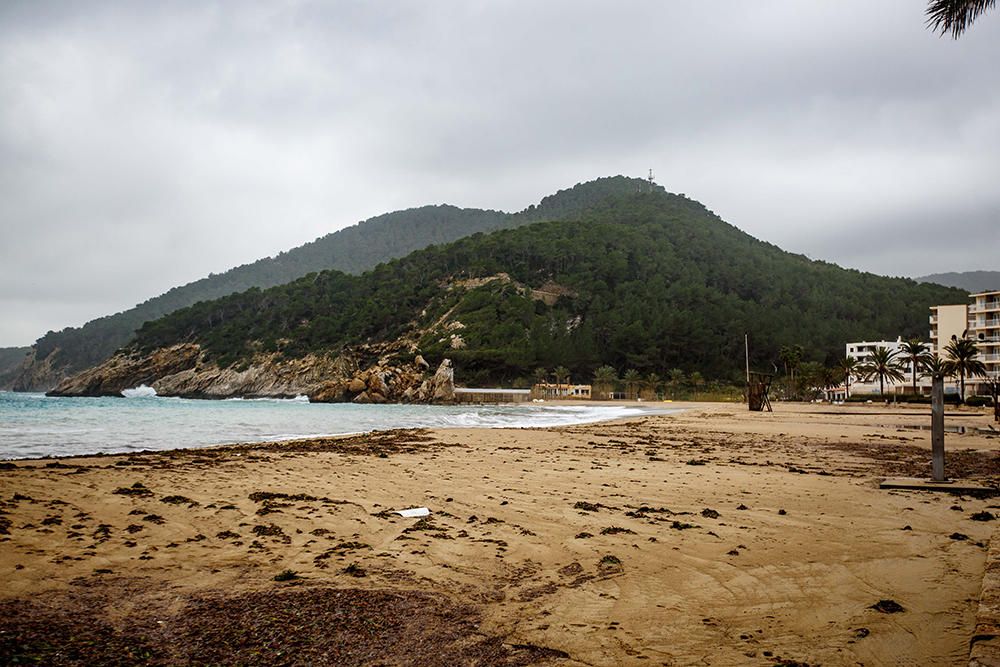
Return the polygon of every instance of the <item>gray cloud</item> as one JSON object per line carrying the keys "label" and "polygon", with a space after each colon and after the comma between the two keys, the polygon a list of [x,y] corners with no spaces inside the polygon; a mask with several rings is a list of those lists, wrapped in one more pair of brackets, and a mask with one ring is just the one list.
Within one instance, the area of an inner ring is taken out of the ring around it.
{"label": "gray cloud", "polygon": [[922,3],[913,1],[810,3],[685,4],[568,2],[530,3],[119,3],[6,3],[0,7],[0,305],[0,344],[27,344],[41,333],[129,307],[172,286],[289,248],[369,216],[398,208],[440,202],[513,210],[578,181],[615,173],[641,175],[651,166],[666,188],[697,198],[734,225],[790,250],[864,270],[907,276],[949,270],[998,269],[1000,200],[994,182],[1000,170],[1000,14],[988,14],[960,41],[943,40],[923,28]]}

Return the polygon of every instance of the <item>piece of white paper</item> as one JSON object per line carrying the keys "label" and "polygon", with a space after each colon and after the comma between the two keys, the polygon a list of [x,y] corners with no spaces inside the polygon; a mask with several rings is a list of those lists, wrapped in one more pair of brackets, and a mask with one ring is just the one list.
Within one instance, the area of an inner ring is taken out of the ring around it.
{"label": "piece of white paper", "polygon": [[413,508],[401,510],[397,510],[396,513],[405,518],[424,517],[430,515],[430,510],[425,507],[420,507],[416,508]]}

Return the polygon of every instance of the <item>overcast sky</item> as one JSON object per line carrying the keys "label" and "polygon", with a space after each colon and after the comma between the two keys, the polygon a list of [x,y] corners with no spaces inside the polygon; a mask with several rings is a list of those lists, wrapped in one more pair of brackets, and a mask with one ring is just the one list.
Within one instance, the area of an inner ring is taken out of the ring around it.
{"label": "overcast sky", "polygon": [[958,42],[925,29],[922,0],[859,0],[735,2],[444,2],[22,3],[0,3],[0,345],[26,345],[45,332],[118,311],[175,286],[289,248],[382,212],[431,203],[518,210],[559,189],[604,175],[644,176],[650,167],[667,190],[686,193],[752,235],[811,257],[884,274],[916,276],[939,271],[1000,270],[1000,12],[987,14]]}

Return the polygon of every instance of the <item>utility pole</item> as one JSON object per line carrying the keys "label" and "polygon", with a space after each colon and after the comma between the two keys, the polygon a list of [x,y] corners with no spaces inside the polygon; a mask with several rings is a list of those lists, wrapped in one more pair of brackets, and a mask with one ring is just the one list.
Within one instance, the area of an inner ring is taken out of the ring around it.
{"label": "utility pole", "polygon": [[650,167],[648,174],[648,191],[652,193],[654,182],[654,176],[653,171]]}
{"label": "utility pole", "polygon": [[745,333],[745,348],[746,370],[746,376],[747,386],[749,387],[750,380],[749,361],[748,333]]}

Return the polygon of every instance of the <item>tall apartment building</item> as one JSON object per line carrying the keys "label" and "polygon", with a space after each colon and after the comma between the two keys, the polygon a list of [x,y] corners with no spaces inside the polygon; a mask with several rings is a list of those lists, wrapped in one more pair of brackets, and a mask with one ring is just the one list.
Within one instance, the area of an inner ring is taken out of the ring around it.
{"label": "tall apartment building", "polygon": [[930,343],[931,353],[946,357],[944,349],[952,339],[960,338],[966,335],[969,324],[969,306],[965,303],[955,305],[942,305],[930,307],[931,313],[929,318],[930,328]]}
{"label": "tall apartment building", "polygon": [[[992,380],[1000,379],[1000,291],[988,291],[969,295],[975,302],[968,307],[968,319],[967,324],[968,336],[976,341],[979,351],[978,358],[985,364],[987,371],[987,377]],[[976,393],[987,393],[986,388],[976,383]]]}

